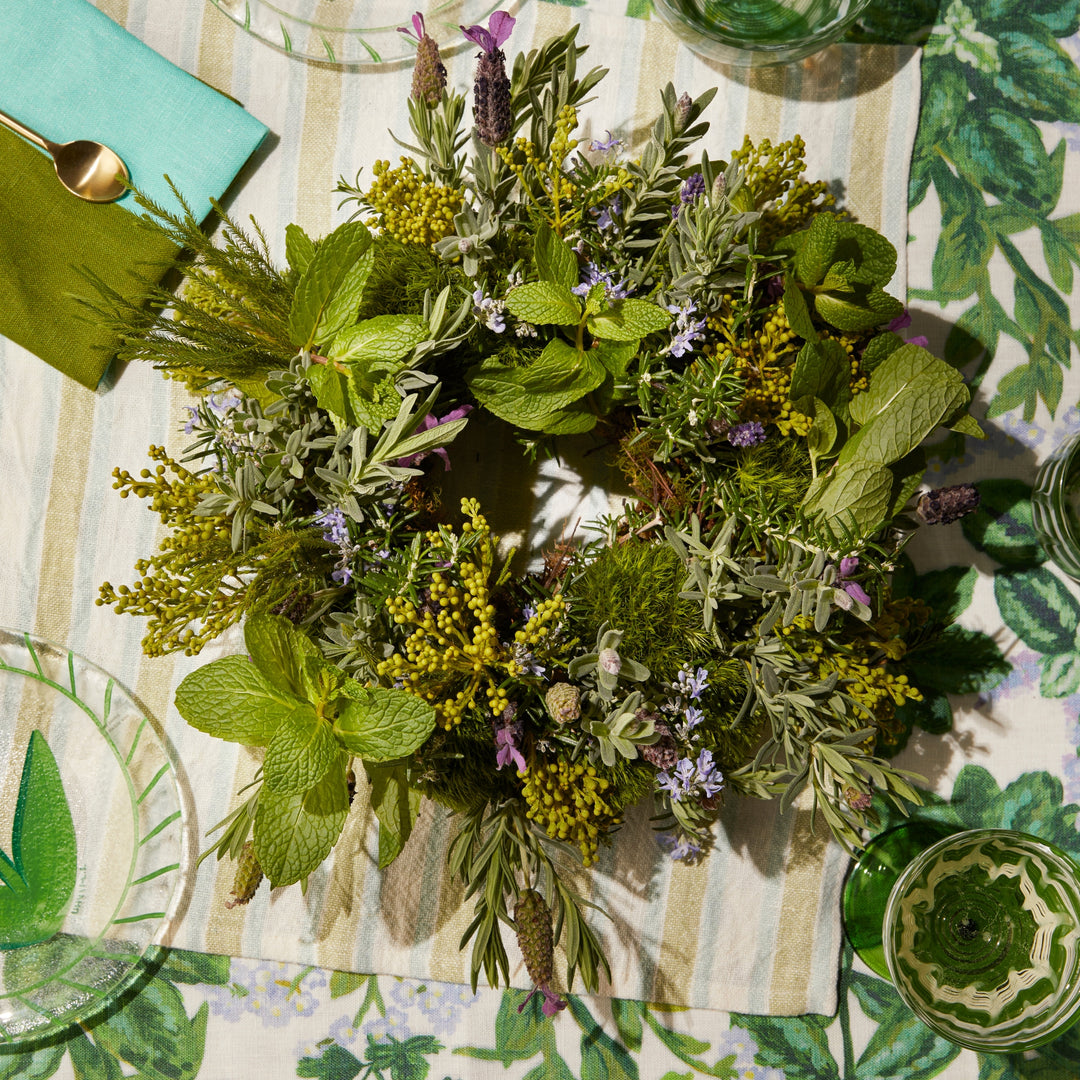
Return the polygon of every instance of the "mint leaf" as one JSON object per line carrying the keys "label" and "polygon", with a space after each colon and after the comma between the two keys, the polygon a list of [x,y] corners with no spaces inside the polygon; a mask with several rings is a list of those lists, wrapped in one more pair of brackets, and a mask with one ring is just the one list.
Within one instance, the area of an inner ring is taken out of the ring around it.
{"label": "mint leaf", "polygon": [[650,333],[668,329],[673,318],[666,309],[648,301],[629,298],[614,301],[607,310],[588,319],[587,328],[595,337],[610,341],[623,342],[637,341]]}
{"label": "mint leaf", "polygon": [[548,343],[540,357],[527,367],[508,367],[492,356],[468,371],[466,379],[471,391],[485,408],[508,422],[534,430],[543,430],[544,423],[556,411],[579,399],[602,383],[606,373],[603,363],[594,355],[598,350],[580,351],[561,339],[555,339]]}
{"label": "mint leaf", "polygon": [[579,273],[577,257],[573,251],[550,227],[545,221],[538,226],[534,241],[534,257],[538,274],[541,280],[570,289],[577,285]]}
{"label": "mint leaf", "polygon": [[310,263],[315,253],[315,244],[301,227],[293,222],[286,226],[285,232],[286,248],[285,255],[290,268],[298,274],[302,275]]}
{"label": "mint leaf", "polygon": [[819,335],[812,322],[808,306],[801,290],[791,274],[787,272],[784,279],[784,292],[782,300],[783,311],[793,332],[808,342],[815,342],[819,340]]}
{"label": "mint leaf", "polygon": [[379,850],[378,863],[380,871],[389,865],[402,850],[410,835],[419,813],[423,796],[408,783],[409,772],[407,766],[400,764],[381,766],[372,766],[364,763],[371,786],[369,795],[372,808],[379,822]]}
{"label": "mint leaf", "polygon": [[544,281],[540,281],[519,286],[507,293],[506,306],[515,317],[537,325],[576,325],[581,321],[582,307],[578,299],[568,286]]}
{"label": "mint leaf", "polygon": [[371,246],[371,234],[361,222],[348,222],[338,227],[319,244],[301,277],[294,295],[289,322],[290,334],[293,344],[302,349],[309,349],[330,339],[355,320],[363,290],[372,267],[374,255]]}
{"label": "mint leaf", "polygon": [[344,748],[368,762],[382,762],[409,755],[422,744],[434,728],[436,717],[435,711],[427,702],[402,690],[379,688],[367,688],[363,696],[347,702],[334,724],[334,734]]}
{"label": "mint leaf", "polygon": [[285,617],[266,613],[256,613],[248,618],[244,627],[245,644],[252,662],[275,688],[298,698],[307,698],[303,677],[304,664],[307,657],[320,657],[318,647]]}
{"label": "mint leaf", "polygon": [[274,686],[246,656],[236,655],[215,660],[187,675],[177,688],[175,701],[179,713],[192,727],[218,738],[251,746],[267,746],[278,727],[302,702],[298,697]]}
{"label": "mint leaf", "polygon": [[846,281],[853,284],[886,286],[895,274],[897,263],[896,249],[883,235],[864,225],[854,222],[836,219],[836,245],[833,259],[845,262],[844,276]]}
{"label": "mint leaf", "polygon": [[837,217],[830,213],[818,213],[814,218],[795,256],[794,263],[795,272],[801,282],[807,285],[817,285],[824,277],[833,260],[838,238]]}
{"label": "mint leaf", "polygon": [[378,432],[386,420],[392,420],[397,416],[402,404],[402,398],[397,390],[393,376],[388,375],[376,380],[372,371],[359,371],[354,368],[349,384],[349,404],[359,426],[366,427],[369,431]]}
{"label": "mint leaf", "polygon": [[545,433],[561,435],[580,434],[590,431],[596,426],[598,416],[586,407],[580,401],[550,413],[544,420],[541,430]]}
{"label": "mint leaf", "polygon": [[600,362],[611,376],[620,380],[625,375],[631,361],[638,353],[638,343],[636,339],[627,343],[610,341],[603,342],[590,350],[590,357]]}
{"label": "mint leaf", "polygon": [[892,332],[886,331],[875,336],[867,344],[863,351],[861,359],[861,366],[864,373],[870,375],[890,355],[905,344],[900,336]]}
{"label": "mint leaf", "polygon": [[0,879],[6,887],[0,888],[0,948],[18,947],[49,939],[60,928],[74,892],[77,869],[76,838],[70,810],[54,755],[41,732],[34,729],[27,744],[12,826],[10,858],[0,849]]}
{"label": "mint leaf", "polygon": [[264,785],[260,791],[256,808],[253,833],[256,856],[272,887],[288,885],[308,876],[328,856],[339,836],[348,813],[349,801],[346,780],[347,754],[342,753],[316,785],[302,794],[278,794]]}
{"label": "mint leaf", "polygon": [[815,307],[821,318],[838,329],[848,332],[858,332],[874,328],[901,315],[904,310],[904,305],[877,285],[866,291],[820,293],[815,296]]}
{"label": "mint leaf", "polygon": [[833,407],[845,404],[850,398],[850,362],[847,354],[840,342],[832,339],[809,341],[801,348],[792,372],[789,396],[793,401],[808,396],[819,398],[827,405]]}
{"label": "mint leaf", "polygon": [[422,316],[415,314],[384,314],[364,320],[341,331],[335,338],[328,352],[330,358],[344,363],[368,367],[371,361],[380,361],[388,368],[405,358],[415,347],[427,338],[428,326]]}
{"label": "mint leaf", "polygon": [[886,518],[890,506],[894,475],[886,466],[872,461],[861,461],[837,471],[817,497],[813,510],[849,528],[853,524],[865,535],[872,531]]}
{"label": "mint leaf", "polygon": [[295,709],[278,727],[267,748],[264,763],[265,784],[268,788],[278,794],[299,794],[314,786],[326,773],[340,751],[329,723],[317,714],[311,704],[303,704]]}
{"label": "mint leaf", "polygon": [[807,446],[812,464],[816,469],[816,462],[831,451],[837,439],[838,429],[835,417],[824,401],[817,397],[803,398],[793,404],[798,411],[811,417],[813,422],[807,436]]}
{"label": "mint leaf", "polygon": [[350,426],[358,426],[359,422],[352,405],[348,379],[346,375],[330,365],[313,364],[307,369],[306,377],[320,407]]}

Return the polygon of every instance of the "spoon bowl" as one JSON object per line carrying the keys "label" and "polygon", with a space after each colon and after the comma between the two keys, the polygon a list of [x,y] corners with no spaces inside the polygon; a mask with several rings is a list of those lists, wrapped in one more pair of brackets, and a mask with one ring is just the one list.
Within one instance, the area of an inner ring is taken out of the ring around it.
{"label": "spoon bowl", "polygon": [[124,162],[113,150],[99,142],[88,140],[77,140],[65,143],[52,142],[1,111],[0,123],[46,151],[53,159],[56,173],[64,187],[73,194],[89,202],[104,203],[114,201],[125,193],[130,176]]}

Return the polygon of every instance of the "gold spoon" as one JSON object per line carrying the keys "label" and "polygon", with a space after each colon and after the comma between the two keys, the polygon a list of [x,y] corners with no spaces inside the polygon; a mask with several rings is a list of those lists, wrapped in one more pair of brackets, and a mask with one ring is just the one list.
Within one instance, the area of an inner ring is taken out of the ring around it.
{"label": "gold spoon", "polygon": [[127,191],[124,182],[130,178],[123,160],[111,149],[96,141],[80,140],[59,144],[46,139],[8,115],[0,111],[0,123],[46,151],[53,159],[57,175],[64,187],[73,194],[88,201],[101,203],[115,201]]}

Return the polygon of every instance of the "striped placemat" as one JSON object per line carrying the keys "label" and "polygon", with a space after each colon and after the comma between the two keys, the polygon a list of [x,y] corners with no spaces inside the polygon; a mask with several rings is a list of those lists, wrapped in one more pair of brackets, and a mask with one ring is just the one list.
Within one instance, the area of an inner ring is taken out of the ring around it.
{"label": "striped placemat", "polygon": [[[186,399],[183,390],[142,366],[116,372],[97,395],[64,378],[16,346],[0,340],[0,554],[0,622],[62,642],[118,676],[165,729],[195,809],[188,827],[198,835],[225,816],[258,765],[251,752],[189,731],[172,706],[173,689],[186,672],[215,657],[239,650],[237,635],[215,643],[198,658],[147,659],[140,654],[141,623],[93,605],[101,581],[128,582],[135,559],[150,553],[158,536],[155,516],[111,491],[111,468],[141,469],[150,442],[179,449]],[[698,1007],[779,1014],[833,1011],[840,932],[837,897],[847,860],[802,807],[781,818],[774,805],[735,800],[725,810],[712,856],[694,868],[669,862],[653,841],[645,813],[632,817],[580,887],[612,916],[594,919],[612,963],[611,995]],[[715,85],[721,89],[708,112],[710,157],[726,157],[747,132],[776,141],[801,132],[809,146],[808,174],[828,180],[860,220],[883,231],[898,246],[902,265],[891,291],[904,295],[907,167],[918,113],[918,61],[912,49],[841,46],[800,65],[746,74],[705,63],[683,48],[661,24],[623,17],[617,0],[594,0],[585,8],[533,2],[521,7],[508,55],[581,23],[579,40],[592,46],[584,61],[611,69],[584,113],[586,138],[604,138],[607,130],[641,144],[659,107],[659,89],[669,81],[693,94]],[[236,98],[274,133],[232,195],[230,210],[239,220],[254,215],[282,260],[285,225],[294,221],[319,236],[344,219],[332,190],[338,178],[400,153],[388,130],[407,136],[408,66],[348,73],[291,59],[249,38],[204,0],[101,0],[104,11],[175,63]],[[247,909],[225,910],[232,870],[204,862],[173,932],[174,944],[198,950],[451,981],[467,981],[467,959],[457,947],[470,915],[444,871],[449,822],[429,807],[402,857],[382,876],[376,872],[372,817],[358,798],[332,863],[313,875],[308,893],[262,891]],[[532,510],[552,534],[608,509],[608,493],[595,478],[577,479],[565,463],[545,465],[529,485],[519,462],[505,455],[486,463],[472,490],[511,528]],[[467,85],[474,61],[471,47],[446,58],[452,84]],[[531,985],[513,948],[513,983]],[[467,461],[457,461],[456,478],[467,481]]]}

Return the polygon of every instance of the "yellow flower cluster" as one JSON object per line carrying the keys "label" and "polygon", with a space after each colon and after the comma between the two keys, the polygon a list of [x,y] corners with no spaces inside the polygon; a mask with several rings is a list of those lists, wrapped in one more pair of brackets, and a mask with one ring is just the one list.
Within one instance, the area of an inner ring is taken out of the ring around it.
{"label": "yellow flower cluster", "polygon": [[[512,147],[496,146],[495,151],[507,166],[518,178],[524,191],[560,236],[580,217],[580,211],[571,209],[569,205],[579,190],[563,167],[566,159],[580,144],[570,136],[579,123],[575,106],[566,103],[559,112],[550,144],[550,156],[547,161],[539,157],[533,142],[522,137],[516,138]],[[537,192],[544,192],[551,203],[550,213],[539,203]],[[609,194],[619,189],[617,183],[610,186]]]}
{"label": "yellow flower cluster", "polygon": [[757,147],[747,135],[742,146],[732,154],[732,158],[743,166],[747,177],[747,184],[757,208],[764,212],[757,226],[762,250],[769,250],[774,239],[805,227],[814,213],[835,204],[835,197],[828,192],[825,181],[808,182],[801,177],[804,168],[805,142],[797,135],[775,146],[766,138]]}
{"label": "yellow flower cluster", "polygon": [[442,186],[426,181],[409,158],[401,156],[401,166],[391,170],[389,161],[376,160],[373,170],[375,181],[363,198],[380,216],[371,223],[401,242],[429,247],[452,232],[454,215],[461,209],[463,198],[461,189]]}
{"label": "yellow flower cluster", "polygon": [[584,760],[569,762],[559,759],[554,761],[536,761],[530,765],[523,787],[523,794],[528,806],[527,817],[543,827],[549,836],[575,845],[580,850],[585,866],[596,862],[599,835],[619,822],[612,808],[603,798],[610,785],[609,781],[597,775],[596,768]]}
{"label": "yellow flower cluster", "polygon": [[[401,682],[405,690],[432,703],[441,726],[448,729],[459,723],[483,689],[488,709],[498,717],[509,703],[502,681],[521,672],[512,648],[500,642],[494,622],[495,608],[491,603],[489,579],[494,561],[495,546],[491,531],[475,500],[462,500],[462,510],[470,519],[461,526],[462,539],[469,539],[469,556],[454,569],[432,572],[428,589],[430,601],[421,607],[405,596],[387,598],[387,611],[397,625],[413,627],[401,649],[376,665],[379,676]],[[530,648],[545,638],[566,607],[561,595],[539,602],[535,615],[515,635],[516,641]],[[444,537],[436,531],[425,534],[434,549],[445,547]]]}
{"label": "yellow flower cluster", "polygon": [[[100,587],[96,605],[113,605],[118,612],[152,617],[143,646],[147,655],[154,656],[181,648],[191,656],[207,641],[219,635],[236,619],[234,598],[223,590],[209,598],[195,593],[169,570],[176,554],[187,551],[201,555],[216,548],[230,549],[230,525],[225,517],[194,514],[203,494],[216,490],[212,472],[197,476],[169,457],[164,447],[150,446],[148,456],[159,463],[153,472],[144,468],[137,479],[125,470],[113,469],[114,487],[123,499],[133,494],[150,500],[150,507],[168,528],[156,557],[136,561],[135,571],[142,576],[131,586],[122,585],[115,589],[107,580]],[[189,620],[199,620],[199,632],[184,624]]]}

